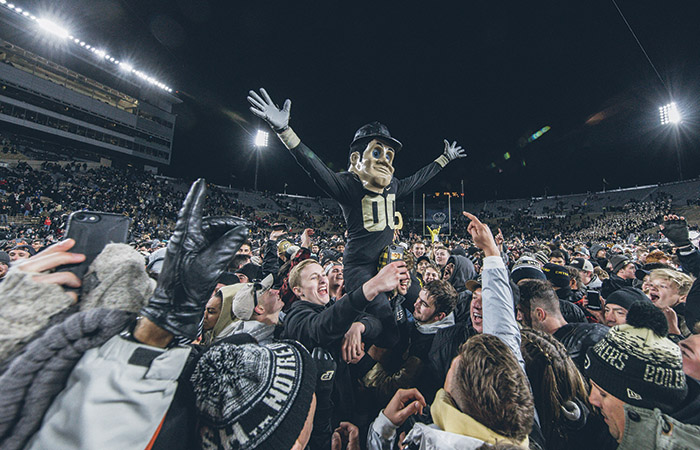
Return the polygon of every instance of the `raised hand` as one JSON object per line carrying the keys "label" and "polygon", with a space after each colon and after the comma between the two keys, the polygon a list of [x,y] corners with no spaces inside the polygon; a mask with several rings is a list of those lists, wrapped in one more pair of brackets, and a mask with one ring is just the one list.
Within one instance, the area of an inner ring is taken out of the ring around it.
{"label": "raised hand", "polygon": [[392,291],[393,289],[397,288],[400,282],[410,276],[405,261],[396,261],[385,266],[372,278],[363,285],[363,292],[367,301],[372,301],[379,293]]}
{"label": "raised hand", "polygon": [[306,228],[302,234],[301,237],[301,247],[305,248],[310,249],[312,244],[312,240],[311,236],[315,235],[314,234],[314,230],[310,228]]}
{"label": "raised hand", "polygon": [[677,247],[684,247],[690,245],[688,225],[684,217],[675,215],[664,216],[664,221],[660,226],[661,232]]}
{"label": "raised hand", "polygon": [[444,140],[445,147],[443,154],[448,160],[448,161],[452,161],[456,159],[465,157],[467,156],[466,151],[460,146],[458,146],[456,141],[454,141],[450,144],[448,140]]}
{"label": "raised hand", "polygon": [[277,132],[281,132],[288,128],[289,124],[291,105],[291,100],[287,99],[284,104],[282,109],[279,109],[274,103],[264,88],[260,88],[260,95],[254,91],[250,90],[247,99],[251,105],[250,110],[253,114],[263,119]]}
{"label": "raised hand", "polygon": [[[63,265],[79,263],[85,260],[85,255],[81,254],[68,252],[75,244],[74,239],[67,239],[52,245],[36,255],[15,264],[16,270],[33,273],[38,273],[31,278],[36,282],[54,284],[70,288],[77,288],[81,286],[81,281],[74,273],[66,271],[52,272],[55,269]],[[77,301],[77,292],[67,292],[67,294]]]}
{"label": "raised hand", "polygon": [[485,256],[492,256],[501,255],[490,228],[487,225],[483,223],[475,216],[465,211],[463,214],[471,221],[467,229],[473,239],[476,246],[484,251]]}
{"label": "raised hand", "polygon": [[141,310],[141,314],[157,326],[174,335],[194,339],[197,334],[199,320],[202,316],[205,304],[216,284],[217,280],[248,235],[247,227],[238,224],[238,218],[219,218],[211,221],[203,220],[202,213],[206,196],[206,182],[200,178],[192,186],[179,213],[174,232],[169,242],[162,270],[154,293],[146,306]]}

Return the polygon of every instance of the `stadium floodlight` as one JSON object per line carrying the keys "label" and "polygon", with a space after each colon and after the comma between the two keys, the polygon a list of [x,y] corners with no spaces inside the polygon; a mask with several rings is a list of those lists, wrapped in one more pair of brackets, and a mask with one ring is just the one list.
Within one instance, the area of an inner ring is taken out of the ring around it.
{"label": "stadium floodlight", "polygon": [[675,102],[672,102],[668,104],[659,108],[660,119],[661,125],[673,124],[677,124],[681,122],[682,118]]}
{"label": "stadium floodlight", "polygon": [[49,20],[39,18],[41,19],[37,19],[37,22],[42,29],[47,32],[56,36],[66,39],[70,34],[67,29]]}
{"label": "stadium floodlight", "polygon": [[256,153],[256,162],[255,169],[254,186],[254,190],[257,191],[258,187],[258,175],[259,167],[260,149],[268,146],[268,139],[269,133],[261,130],[258,130],[254,140],[254,144],[257,150]]}
{"label": "stadium floodlight", "polygon": [[255,146],[258,147],[266,147],[268,143],[268,139],[269,133],[266,132],[259,129],[255,138]]}
{"label": "stadium floodlight", "polygon": [[6,0],[0,0],[0,6],[14,12],[20,16],[36,23],[36,27],[42,31],[70,41],[75,44],[94,54],[98,57],[123,69],[126,73],[133,74],[145,81],[169,93],[174,93],[173,89],[156,79],[143,72],[137,70],[132,66],[128,64],[124,65],[118,58],[110,54],[107,49],[100,49],[76,37],[64,27],[46,18],[38,18],[30,12]]}

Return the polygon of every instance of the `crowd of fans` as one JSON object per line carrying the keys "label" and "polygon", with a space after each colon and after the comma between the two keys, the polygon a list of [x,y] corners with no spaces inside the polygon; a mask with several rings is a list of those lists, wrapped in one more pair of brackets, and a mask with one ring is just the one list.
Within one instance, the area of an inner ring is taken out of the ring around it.
{"label": "crowd of fans", "polygon": [[[112,168],[108,167],[88,168],[87,164],[75,162],[71,163],[44,162],[40,168],[34,169],[25,163],[21,162],[14,167],[0,167],[0,239],[41,239],[49,243],[59,238],[65,225],[66,213],[83,210],[113,212],[126,215],[133,220],[131,236],[136,241],[167,240],[172,231],[178,211],[186,192],[186,186],[181,181],[155,176],[151,173],[129,168]],[[278,205],[278,211],[266,211],[255,204],[251,205],[240,201],[238,193],[221,188],[211,187],[205,215],[233,215],[244,218],[251,224],[251,241],[259,243],[264,231],[274,223],[286,222],[291,226],[302,224],[318,229],[320,235],[330,237],[334,234],[343,232],[342,217],[338,212],[324,208],[317,214],[311,214],[277,194],[262,194]],[[11,221],[9,217],[23,217],[23,221]]]}
{"label": "crowd of fans", "polygon": [[[467,213],[455,224],[452,235],[432,242],[413,232],[400,233],[374,277],[352,292],[344,286],[342,218],[319,202],[320,216],[281,195],[264,194],[280,211],[265,213],[241,200],[236,192],[196,182],[188,194],[177,181],[133,170],[45,162],[38,170],[22,163],[13,168],[0,168],[0,225],[4,233],[0,266],[0,448],[111,448],[478,449],[700,448],[700,251],[686,220],[671,213],[671,199],[662,196],[643,202],[629,202],[595,218],[543,223],[534,218],[487,219]],[[122,213],[133,219],[131,242],[109,246],[92,262],[82,280],[58,268],[85,259],[70,252],[74,242],[62,239],[66,213],[87,209]],[[394,313],[391,323],[379,320],[366,310],[379,294],[387,294]],[[385,327],[394,327],[399,340],[388,345],[381,337]]]}

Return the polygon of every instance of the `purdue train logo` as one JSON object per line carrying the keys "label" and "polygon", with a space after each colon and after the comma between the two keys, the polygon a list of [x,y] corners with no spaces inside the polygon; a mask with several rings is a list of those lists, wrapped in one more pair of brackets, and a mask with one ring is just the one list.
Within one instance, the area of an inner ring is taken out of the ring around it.
{"label": "purdue train logo", "polygon": [[446,216],[443,212],[437,212],[432,215],[433,221],[438,224],[440,224],[444,223],[447,217]]}

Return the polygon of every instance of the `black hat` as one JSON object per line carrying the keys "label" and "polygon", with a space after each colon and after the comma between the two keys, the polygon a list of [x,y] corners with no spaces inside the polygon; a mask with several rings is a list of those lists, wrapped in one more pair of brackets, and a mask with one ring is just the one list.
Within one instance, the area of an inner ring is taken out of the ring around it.
{"label": "black hat", "polygon": [[32,256],[36,255],[36,251],[34,248],[27,244],[20,244],[22,245],[17,245],[10,249],[10,251],[15,250],[21,250],[26,251]]}
{"label": "black hat", "polygon": [[625,403],[648,409],[658,408],[666,414],[674,410],[685,400],[688,390],[686,376],[683,371],[681,350],[677,344],[667,338],[668,324],[662,312],[649,302],[636,302],[628,309],[627,324],[614,326],[601,341],[587,351],[584,364],[584,369],[587,376],[605,391]]}
{"label": "black hat", "polygon": [[261,266],[259,266],[251,262],[244,265],[239,269],[234,272],[236,273],[240,273],[246,276],[250,282],[256,281],[262,279],[262,270]]}
{"label": "black hat", "polygon": [[397,152],[402,148],[402,144],[396,139],[391,136],[387,127],[379,122],[374,121],[359,128],[355,134],[352,143],[350,144],[352,153],[352,148],[356,146],[356,144],[362,144],[370,141],[375,138],[379,140],[390,142],[393,147],[395,152]]}
{"label": "black hat", "polygon": [[610,258],[610,262],[612,266],[612,273],[616,275],[618,271],[622,269],[630,263],[632,262],[627,256],[621,255],[614,255]]}
{"label": "black hat", "polygon": [[228,272],[223,272],[218,279],[217,282],[218,283],[226,285],[231,285],[239,283],[239,279],[234,273]]}
{"label": "black hat", "polygon": [[424,261],[427,261],[428,263],[432,263],[432,262],[428,256],[424,255],[423,255],[418,258],[417,257],[416,263],[415,261],[416,267],[420,262]]}
{"label": "black hat", "polygon": [[520,281],[524,279],[531,279],[546,280],[546,277],[543,271],[537,266],[533,264],[523,261],[515,264],[511,272],[511,278],[513,282],[517,284]]}
{"label": "black hat", "polygon": [[191,377],[195,396],[195,404],[200,420],[200,432],[203,449],[233,448],[242,449],[284,449],[291,448],[304,426],[312,400],[316,382],[316,366],[313,359],[302,345],[293,341],[279,341],[262,345],[249,344],[239,345],[226,344],[215,345],[200,358]]}
{"label": "black hat", "polygon": [[629,310],[633,304],[639,301],[643,301],[650,302],[649,298],[640,289],[631,287],[623,287],[612,292],[605,300],[607,304],[615,304]]}
{"label": "black hat", "polygon": [[570,274],[566,267],[555,264],[549,263],[544,265],[542,270],[546,276],[546,277],[555,287],[562,288],[569,287],[570,279]]}

